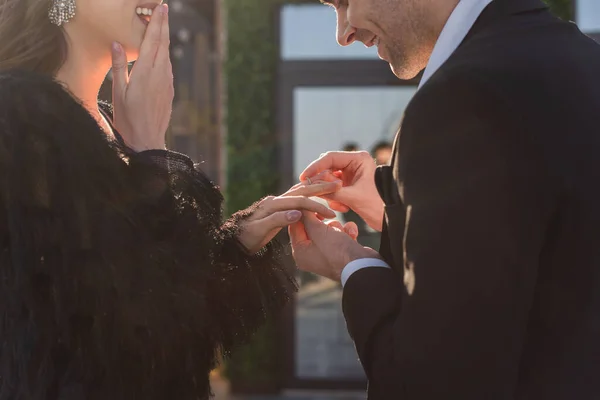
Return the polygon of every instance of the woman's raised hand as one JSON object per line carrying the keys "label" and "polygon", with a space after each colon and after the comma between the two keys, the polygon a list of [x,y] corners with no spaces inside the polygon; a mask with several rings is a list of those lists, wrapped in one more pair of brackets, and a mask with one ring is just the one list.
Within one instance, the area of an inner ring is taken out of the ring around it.
{"label": "woman's raised hand", "polygon": [[122,46],[118,42],[113,44],[112,57],[114,124],[128,146],[137,151],[156,149],[165,149],[165,135],[170,121],[174,94],[172,66],[169,55],[169,42],[168,5],[162,4],[155,8],[145,33],[138,58],[130,74],[128,72],[128,65],[127,56]]}

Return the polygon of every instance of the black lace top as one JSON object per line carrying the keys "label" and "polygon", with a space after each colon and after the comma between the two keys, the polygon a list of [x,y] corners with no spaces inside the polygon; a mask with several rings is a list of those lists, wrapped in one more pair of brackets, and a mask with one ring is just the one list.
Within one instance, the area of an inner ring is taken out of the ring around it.
{"label": "black lace top", "polygon": [[279,309],[295,288],[292,279],[278,261],[276,246],[273,242],[255,256],[246,255],[236,241],[240,221],[252,212],[240,213],[228,221],[222,222],[222,197],[215,185],[184,155],[166,151],[133,152],[120,142],[110,141],[90,115],[60,85],[48,77],[22,72],[0,74],[0,233],[2,240],[0,263],[0,400],[179,400],[206,399],[209,395],[208,372],[214,367],[220,350],[226,352],[249,336],[270,315]]}

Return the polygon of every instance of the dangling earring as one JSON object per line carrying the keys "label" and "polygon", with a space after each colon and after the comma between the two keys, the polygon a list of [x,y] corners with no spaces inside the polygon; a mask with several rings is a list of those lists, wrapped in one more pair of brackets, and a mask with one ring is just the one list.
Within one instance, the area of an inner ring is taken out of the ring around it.
{"label": "dangling earring", "polygon": [[76,10],[75,0],[52,0],[53,2],[51,7],[50,7],[48,15],[51,22],[52,23],[58,26],[60,26],[70,21],[75,15],[75,8]]}

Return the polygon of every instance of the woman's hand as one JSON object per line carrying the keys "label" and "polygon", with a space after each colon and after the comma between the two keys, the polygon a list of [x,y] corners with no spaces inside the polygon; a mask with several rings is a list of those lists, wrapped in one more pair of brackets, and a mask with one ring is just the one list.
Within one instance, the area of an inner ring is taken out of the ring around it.
{"label": "woman's hand", "polygon": [[269,196],[260,201],[250,216],[242,221],[242,229],[238,239],[243,246],[251,253],[255,253],[265,246],[283,228],[299,221],[302,217],[302,211],[314,212],[322,219],[330,219],[335,217],[335,213],[322,203],[308,198],[314,196],[319,196],[333,193],[341,188],[341,181],[333,182],[316,181],[309,184],[303,183],[296,185],[280,196]]}
{"label": "woman's hand", "polygon": [[169,55],[169,36],[168,9],[167,5],[163,4],[155,8],[141,45],[139,57],[134,66],[130,76],[128,72],[127,56],[121,44],[114,43],[112,52],[113,64],[112,72],[113,76],[113,86],[114,124],[128,146],[137,152],[152,149],[165,149],[165,134],[170,121],[174,94],[172,66]]}

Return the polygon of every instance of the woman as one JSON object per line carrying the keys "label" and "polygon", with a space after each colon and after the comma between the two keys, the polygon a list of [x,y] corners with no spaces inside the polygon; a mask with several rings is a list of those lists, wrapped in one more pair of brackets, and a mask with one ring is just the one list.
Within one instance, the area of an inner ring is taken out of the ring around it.
{"label": "woman", "polygon": [[[298,185],[282,196],[267,198],[223,223],[221,219],[221,195],[211,182],[186,156],[165,150],[164,137],[170,117],[173,86],[168,50],[169,31],[166,6],[129,0],[0,0],[0,137],[0,191],[2,254],[0,261],[0,338],[0,400],[65,400],[204,399],[209,397],[208,374],[221,350],[226,352],[249,336],[269,315],[279,310],[294,288],[293,280],[278,262],[275,244],[269,242],[282,227],[299,220],[301,211],[332,217],[332,211],[306,197],[336,191],[338,183],[315,182],[311,185]],[[96,93],[113,63],[114,113],[109,106],[98,106]],[[127,71],[127,59],[139,58],[130,76]]]}

